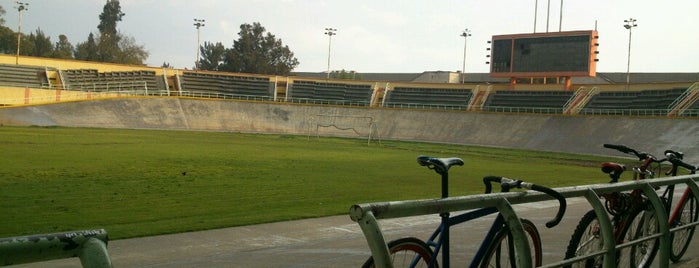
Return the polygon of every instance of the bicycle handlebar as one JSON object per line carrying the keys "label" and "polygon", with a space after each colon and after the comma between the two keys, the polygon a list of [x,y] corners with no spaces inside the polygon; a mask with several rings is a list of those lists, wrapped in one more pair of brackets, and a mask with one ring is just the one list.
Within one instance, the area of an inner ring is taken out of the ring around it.
{"label": "bicycle handlebar", "polygon": [[633,149],[630,148],[623,145],[607,144],[603,144],[603,147],[607,148],[614,149],[627,154],[631,153],[635,155],[636,155],[639,153]]}
{"label": "bicycle handlebar", "polygon": [[491,193],[492,189],[491,183],[495,182],[500,184],[502,192],[508,192],[512,188],[523,188],[540,192],[544,193],[557,199],[560,205],[555,217],[551,220],[546,223],[546,227],[551,228],[559,224],[563,216],[564,216],[567,204],[566,199],[561,194],[554,190],[547,187],[531,183],[525,182],[521,180],[515,180],[504,177],[491,176],[487,176],[483,178],[486,190],[485,194]]}
{"label": "bicycle handlebar", "polygon": [[693,174],[696,172],[697,167],[689,164],[682,161],[682,156],[684,155],[680,152],[676,152],[671,150],[666,150],[665,153],[667,161],[671,162],[673,165],[673,170],[677,166],[683,167],[684,168],[688,170]]}
{"label": "bicycle handlebar", "polygon": [[640,161],[646,160],[648,158],[652,158],[654,162],[660,162],[662,161],[657,161],[654,156],[648,153],[643,152],[639,152],[633,149],[623,145],[607,144],[603,144],[603,147],[616,150],[626,154],[630,154],[635,156],[638,157]]}

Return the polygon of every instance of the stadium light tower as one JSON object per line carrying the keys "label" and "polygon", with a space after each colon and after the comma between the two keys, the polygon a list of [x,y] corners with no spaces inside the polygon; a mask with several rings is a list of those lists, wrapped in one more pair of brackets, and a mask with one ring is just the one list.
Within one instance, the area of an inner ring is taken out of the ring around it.
{"label": "stadium light tower", "polygon": [[328,35],[329,40],[328,47],[328,51],[327,70],[327,75],[326,79],[329,79],[330,73],[330,62],[331,48],[331,44],[332,36],[337,34],[336,33],[337,29],[331,28],[325,28],[325,35]]}
{"label": "stadium light tower", "polygon": [[630,82],[630,66],[631,50],[631,46],[632,28],[637,27],[636,21],[638,20],[631,18],[627,19],[629,20],[624,20],[625,24],[624,27],[629,30],[628,52],[627,65],[626,89],[628,89]]}
{"label": "stadium light tower", "polygon": [[467,27],[461,34],[460,36],[464,37],[464,47],[463,60],[461,78],[461,83],[463,84],[465,81],[465,72],[466,58],[467,40],[471,35],[471,33],[469,29]]}
{"label": "stadium light tower", "polygon": [[196,27],[197,31],[197,51],[196,56],[195,67],[197,71],[200,69],[200,28],[206,25],[204,24],[205,20],[201,19],[196,19],[195,17],[194,22],[196,23],[192,24]]}
{"label": "stadium light tower", "polygon": [[562,30],[563,13],[563,0],[561,0],[560,3],[559,25],[559,32],[563,31]]}
{"label": "stadium light tower", "polygon": [[21,33],[21,23],[22,11],[28,11],[28,9],[29,3],[27,3],[16,1],[17,6],[16,8],[18,11],[18,28],[17,33],[18,37],[17,38],[17,46],[16,61],[16,65],[18,65],[19,57],[20,53]]}
{"label": "stadium light tower", "polygon": [[536,33],[537,20],[538,10],[538,0],[535,0],[534,17],[534,28],[533,33]]}

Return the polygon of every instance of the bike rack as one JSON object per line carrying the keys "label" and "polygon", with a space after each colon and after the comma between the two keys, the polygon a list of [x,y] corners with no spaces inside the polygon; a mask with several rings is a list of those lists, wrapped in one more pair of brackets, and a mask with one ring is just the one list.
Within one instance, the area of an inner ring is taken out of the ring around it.
{"label": "bike rack", "polygon": [[3,238],[0,239],[0,266],[37,262],[75,257],[79,257],[81,263],[83,267],[111,268],[112,264],[106,248],[108,240],[107,232],[103,229],[90,230],[60,233],[37,235]]}
{"label": "bike rack", "polygon": [[[633,181],[610,184],[599,184],[558,188],[554,189],[567,198],[578,197],[584,197],[590,204],[598,217],[602,236],[605,243],[602,251],[550,264],[543,267],[561,267],[585,259],[600,255],[605,255],[605,262],[603,267],[608,268],[615,267],[616,249],[627,247],[651,239],[659,238],[658,264],[662,268],[669,268],[669,257],[671,249],[670,238],[670,233],[681,229],[699,225],[699,221],[669,230],[668,216],[665,210],[665,206],[656,192],[655,187],[679,184],[686,184],[692,191],[695,197],[699,197],[699,175],[690,175]],[[389,251],[384,236],[378,223],[378,219],[385,219],[424,215],[428,215],[490,207],[496,207],[506,220],[512,233],[518,259],[517,263],[518,267],[531,267],[531,251],[528,244],[518,216],[511,206],[515,204],[530,203],[555,199],[545,194],[532,191],[521,192],[495,193],[443,198],[357,204],[352,206],[349,213],[352,220],[358,223],[366,239],[376,266],[388,268],[392,267]],[[659,222],[659,233],[619,245],[615,244],[612,224],[600,195],[606,193],[632,190],[641,189],[648,198],[656,211]]]}

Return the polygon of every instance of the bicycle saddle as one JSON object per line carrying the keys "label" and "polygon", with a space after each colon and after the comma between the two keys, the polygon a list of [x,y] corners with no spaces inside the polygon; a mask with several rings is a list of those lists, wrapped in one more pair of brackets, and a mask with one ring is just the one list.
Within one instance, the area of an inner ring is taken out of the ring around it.
{"label": "bicycle saddle", "polygon": [[606,162],[601,164],[601,171],[609,175],[612,180],[609,182],[612,183],[617,182],[620,176],[626,169],[625,165],[617,163],[610,162]]}
{"label": "bicycle saddle", "polygon": [[445,158],[441,158],[431,157],[422,155],[417,157],[417,162],[422,166],[426,166],[430,169],[432,169],[439,174],[446,174],[451,166],[456,165],[462,166],[465,162],[460,158],[455,157]]}

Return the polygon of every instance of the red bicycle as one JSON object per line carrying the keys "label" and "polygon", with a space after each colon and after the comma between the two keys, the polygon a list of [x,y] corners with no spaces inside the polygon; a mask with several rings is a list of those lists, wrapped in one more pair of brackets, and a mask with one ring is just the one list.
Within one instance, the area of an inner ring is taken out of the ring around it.
{"label": "red bicycle", "polygon": [[[669,225],[671,229],[671,240],[672,248],[670,258],[673,262],[678,262],[685,253],[692,239],[696,225],[684,226],[696,221],[699,217],[696,193],[692,193],[691,188],[687,187],[682,194],[669,215]],[[666,150],[665,153],[666,158],[672,165],[671,169],[665,174],[675,176],[678,174],[678,168],[682,167],[688,170],[690,174],[695,174],[697,167],[686,163],[682,161],[683,155],[681,152],[677,152],[670,150]],[[670,211],[673,201],[675,185],[668,185],[662,196],[666,203],[666,208]]]}
{"label": "red bicycle", "polygon": [[[612,216],[612,222],[614,226],[614,233],[617,244],[635,240],[655,234],[659,231],[656,213],[641,190],[635,190],[628,193],[615,192],[603,194],[608,213]],[[672,209],[675,185],[669,185],[665,189],[661,197],[665,204],[665,208],[669,216],[668,222],[671,229],[671,238],[672,248],[670,258],[673,262],[679,261],[686,251],[691,241],[696,225],[687,225],[699,219],[697,197],[688,186]],[[605,144],[604,147],[617,150],[621,152],[634,155],[641,161],[641,165],[633,168],[634,180],[653,178],[656,170],[660,171],[660,162],[670,162],[672,166],[665,175],[678,176],[678,168],[682,167],[688,170],[690,174],[696,173],[696,167],[682,161],[683,153],[670,150],[665,151],[665,159],[657,159],[650,154],[637,151],[622,145]],[[584,255],[601,250],[603,243],[596,214],[592,210],[584,215],[580,223],[576,228],[572,237],[566,253],[566,259]],[[649,267],[657,252],[659,244],[657,239],[651,239],[618,251],[617,267]],[[620,176],[627,168],[621,164],[608,162],[602,164],[602,171],[612,178],[611,183],[617,182]],[[603,262],[602,256],[572,264],[572,267],[601,267]],[[654,162],[658,164],[656,168],[651,167]]]}
{"label": "red bicycle", "polygon": [[[638,239],[658,232],[658,223],[656,215],[650,202],[641,189],[636,189],[629,192],[613,192],[600,195],[604,199],[607,211],[611,216],[615,241],[617,245]],[[595,211],[591,210],[583,216],[571,237],[565,256],[566,259],[582,256],[601,251],[604,243],[603,238],[600,233],[600,224]],[[649,267],[657,251],[658,240],[647,240],[631,246],[622,248],[617,251],[616,267]],[[658,164],[666,160],[659,160],[649,153],[643,153],[622,145],[603,144],[605,147],[636,156],[642,162],[639,166],[632,169],[634,173],[634,181],[653,177],[656,169],[652,167],[653,162]],[[618,181],[622,173],[626,170],[626,166],[618,163],[607,162],[602,164],[601,168],[603,172],[609,174],[611,179],[610,184]],[[602,255],[574,263],[570,267],[602,267],[603,261]]]}

